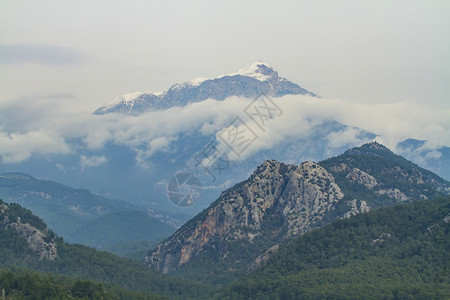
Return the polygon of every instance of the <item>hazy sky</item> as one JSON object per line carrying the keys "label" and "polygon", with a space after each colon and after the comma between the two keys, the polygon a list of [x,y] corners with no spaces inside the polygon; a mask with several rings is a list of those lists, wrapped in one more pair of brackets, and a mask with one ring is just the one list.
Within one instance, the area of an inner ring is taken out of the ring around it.
{"label": "hazy sky", "polygon": [[137,91],[160,91],[168,89],[173,83],[186,81],[198,77],[210,77],[233,72],[258,60],[262,60],[276,68],[281,75],[322,96],[366,103],[403,102],[425,103],[449,109],[450,69],[450,1],[252,1],[118,1],[0,0],[0,104],[19,99],[47,98],[76,101],[76,105],[72,107],[90,111],[122,94]]}

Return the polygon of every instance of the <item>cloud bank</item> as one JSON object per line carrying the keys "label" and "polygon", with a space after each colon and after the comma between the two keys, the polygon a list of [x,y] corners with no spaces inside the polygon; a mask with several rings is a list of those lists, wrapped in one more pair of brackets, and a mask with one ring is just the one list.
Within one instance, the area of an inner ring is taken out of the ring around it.
{"label": "cloud bank", "polygon": [[[238,116],[259,137],[245,149],[241,156],[234,159],[243,159],[262,150],[271,148],[282,142],[294,139],[308,138],[314,128],[328,122],[334,121],[350,126],[324,136],[331,148],[337,148],[346,145],[357,145],[367,141],[361,135],[362,130],[377,134],[376,140],[395,150],[398,143],[408,138],[427,140],[427,148],[434,149],[444,146],[450,146],[450,110],[439,110],[420,105],[403,102],[391,104],[361,104],[337,99],[315,98],[304,96],[287,96],[273,99],[283,112],[282,115],[268,121],[263,131],[243,111],[252,99],[233,97],[220,101],[211,99],[181,107],[174,107],[165,111],[147,113],[137,116],[127,116],[118,114],[98,115],[76,111],[76,99],[64,97],[37,96],[33,99],[29,98],[9,102],[0,106],[0,158],[3,163],[17,163],[25,161],[34,155],[70,154],[82,149],[100,151],[109,143],[126,146],[136,151],[136,162],[144,165],[155,153],[169,151],[171,144],[175,142],[181,134],[191,134],[197,132],[206,136],[218,134]],[[81,169],[98,166],[107,162],[108,158],[102,154],[93,156],[80,156]]]}

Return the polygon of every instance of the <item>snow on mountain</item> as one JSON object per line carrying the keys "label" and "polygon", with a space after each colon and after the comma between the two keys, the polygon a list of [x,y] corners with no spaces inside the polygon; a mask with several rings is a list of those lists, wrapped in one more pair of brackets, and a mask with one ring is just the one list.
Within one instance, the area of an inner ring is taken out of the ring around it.
{"label": "snow on mountain", "polygon": [[265,81],[273,77],[279,77],[277,72],[274,68],[267,64],[261,61],[258,61],[245,68],[239,70],[238,72],[227,75],[229,76],[240,75],[254,78],[260,81]]}
{"label": "snow on mountain", "polygon": [[202,101],[210,98],[218,100],[222,100],[231,96],[240,96],[249,98],[253,98],[261,93],[265,93],[270,96],[275,97],[280,97],[286,95],[294,95],[299,94],[304,95],[317,96],[314,94],[304,89],[300,86],[280,76],[274,68],[263,62],[259,61],[234,73],[223,75],[213,78],[207,78],[199,77],[189,81],[175,84],[163,93],[145,92],[130,93],[117,98],[96,110],[94,114],[120,113],[133,115],[137,115],[149,111],[154,111],[167,109],[174,106],[183,106],[189,103]]}

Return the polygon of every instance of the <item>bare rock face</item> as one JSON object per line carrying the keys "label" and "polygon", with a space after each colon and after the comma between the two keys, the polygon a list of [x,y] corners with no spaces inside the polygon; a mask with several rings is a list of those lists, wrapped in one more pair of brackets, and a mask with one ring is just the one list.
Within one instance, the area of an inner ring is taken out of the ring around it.
{"label": "bare rock face", "polygon": [[8,216],[9,206],[4,203],[0,203],[0,230],[5,229],[12,229],[16,231],[27,241],[28,247],[38,254],[40,259],[46,259],[52,261],[58,258],[57,249],[56,243],[54,239],[55,236],[49,232],[47,228],[41,230],[27,223],[22,223],[20,217],[16,217],[16,222],[13,222],[14,217],[12,218]]}
{"label": "bare rock face", "polygon": [[332,210],[334,204],[344,196],[339,187],[335,184],[333,176],[320,166],[311,162],[306,162],[302,164],[291,174],[285,190],[280,200],[283,209],[282,213],[288,227],[288,236],[297,235],[310,229],[312,224],[318,223],[323,217],[326,212]]}
{"label": "bare rock face", "polygon": [[[340,218],[345,218],[380,207],[423,198],[433,198],[444,194],[450,187],[448,182],[395,154],[381,144],[374,142],[347,151],[342,155],[318,163],[306,162],[300,165],[288,165],[274,161],[267,161],[260,165],[249,179],[224,192],[211,206],[185,224],[174,234],[163,242],[151,253],[145,259],[148,265],[165,273],[172,273],[181,268],[189,272],[201,263],[212,263],[220,261],[220,266],[232,266],[224,269],[216,268],[216,272],[226,271],[230,269],[242,271],[257,267],[269,257],[273,246],[282,243],[287,239],[301,234]],[[186,265],[194,258],[198,258],[192,264]]]}
{"label": "bare rock face", "polygon": [[15,223],[11,223],[6,226],[6,228],[12,228],[18,232],[22,236],[26,239],[29,247],[35,252],[39,254],[40,259],[46,259],[50,261],[54,260],[58,257],[56,244],[54,240],[46,241],[48,239],[49,235],[48,231],[41,231],[37,229],[29,224]]}
{"label": "bare rock face", "polygon": [[354,199],[349,202],[349,203],[351,207],[350,211],[344,214],[344,218],[348,218],[354,215],[361,213],[369,212],[370,211],[370,207],[368,206],[366,201],[362,200],[359,201],[355,199]]}
{"label": "bare rock face", "polygon": [[386,195],[390,198],[400,202],[407,201],[411,199],[398,189],[396,188],[393,189],[381,189],[376,191],[377,194],[382,195]]}
{"label": "bare rock face", "polygon": [[[219,250],[224,243],[236,241],[245,241],[251,244],[254,239],[269,234],[274,236],[274,240],[297,235],[318,226],[326,214],[334,209],[334,204],[344,196],[339,187],[335,184],[333,176],[317,164],[310,162],[303,163],[299,166],[285,164],[274,161],[265,161],[247,181],[223,193],[220,198],[207,209],[186,224],[172,236],[160,244],[145,260],[151,266],[165,273],[171,273],[213,244]],[[221,257],[227,255],[218,250],[217,255]],[[278,222],[277,226],[272,226],[270,222]],[[267,229],[275,227],[279,230]]]}
{"label": "bare rock face", "polygon": [[370,189],[374,188],[378,185],[377,180],[372,176],[361,170],[357,168],[353,168],[347,175],[346,177],[349,181],[358,183],[363,185]]}

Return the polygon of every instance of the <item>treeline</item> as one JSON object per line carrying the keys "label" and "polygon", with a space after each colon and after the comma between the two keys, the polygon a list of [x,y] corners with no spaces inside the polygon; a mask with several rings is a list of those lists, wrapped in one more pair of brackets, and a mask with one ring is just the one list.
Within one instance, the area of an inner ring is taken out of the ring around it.
{"label": "treeline", "polygon": [[[357,298],[378,299],[450,299],[450,198],[435,200],[421,201],[375,210],[366,214],[360,214],[344,220],[340,220],[289,241],[280,247],[279,251],[262,267],[220,290],[220,286],[213,286],[184,278],[163,275],[140,263],[122,258],[81,245],[70,245],[57,238],[59,258],[52,262],[40,259],[28,247],[25,239],[12,229],[0,229],[0,293],[3,288],[8,299],[161,299],[158,295],[178,299],[347,299]],[[227,280],[230,274],[209,274]],[[250,253],[241,253],[241,258],[245,258]],[[206,262],[198,261],[199,269]],[[22,216],[18,208],[14,215]],[[36,271],[31,271],[23,268],[30,268]]]}
{"label": "treeline", "polygon": [[285,245],[260,269],[226,288],[216,299],[347,299],[356,298],[379,299],[450,299],[450,239],[449,235],[450,225],[450,198],[437,200],[416,202],[378,210],[365,214],[361,214],[346,220],[340,220],[297,238]]}
{"label": "treeline", "polygon": [[[19,267],[33,270],[38,272],[65,275],[85,280],[92,280],[120,286],[122,288],[142,292],[151,292],[173,298],[186,299],[198,299],[210,297],[218,288],[189,279],[164,275],[150,268],[142,263],[119,257],[110,253],[96,250],[96,249],[81,245],[65,243],[62,238],[56,238],[58,258],[53,261],[49,261],[45,259],[39,259],[39,254],[31,250],[25,238],[12,228],[6,228],[0,224],[0,267],[7,269]],[[0,215],[0,223],[8,217],[10,222],[15,222],[18,216],[23,224],[27,220],[38,226],[40,230],[45,230],[40,219],[32,215],[30,211],[15,204],[8,204],[10,208]],[[5,203],[0,200],[0,205]]]}
{"label": "treeline", "polygon": [[65,276],[50,274],[45,274],[29,270],[12,268],[14,269],[0,269],[0,293],[5,296],[5,299],[91,299],[107,300],[112,299],[152,299],[166,299],[150,292],[138,292],[126,290],[118,287],[88,280],[75,279]]}

